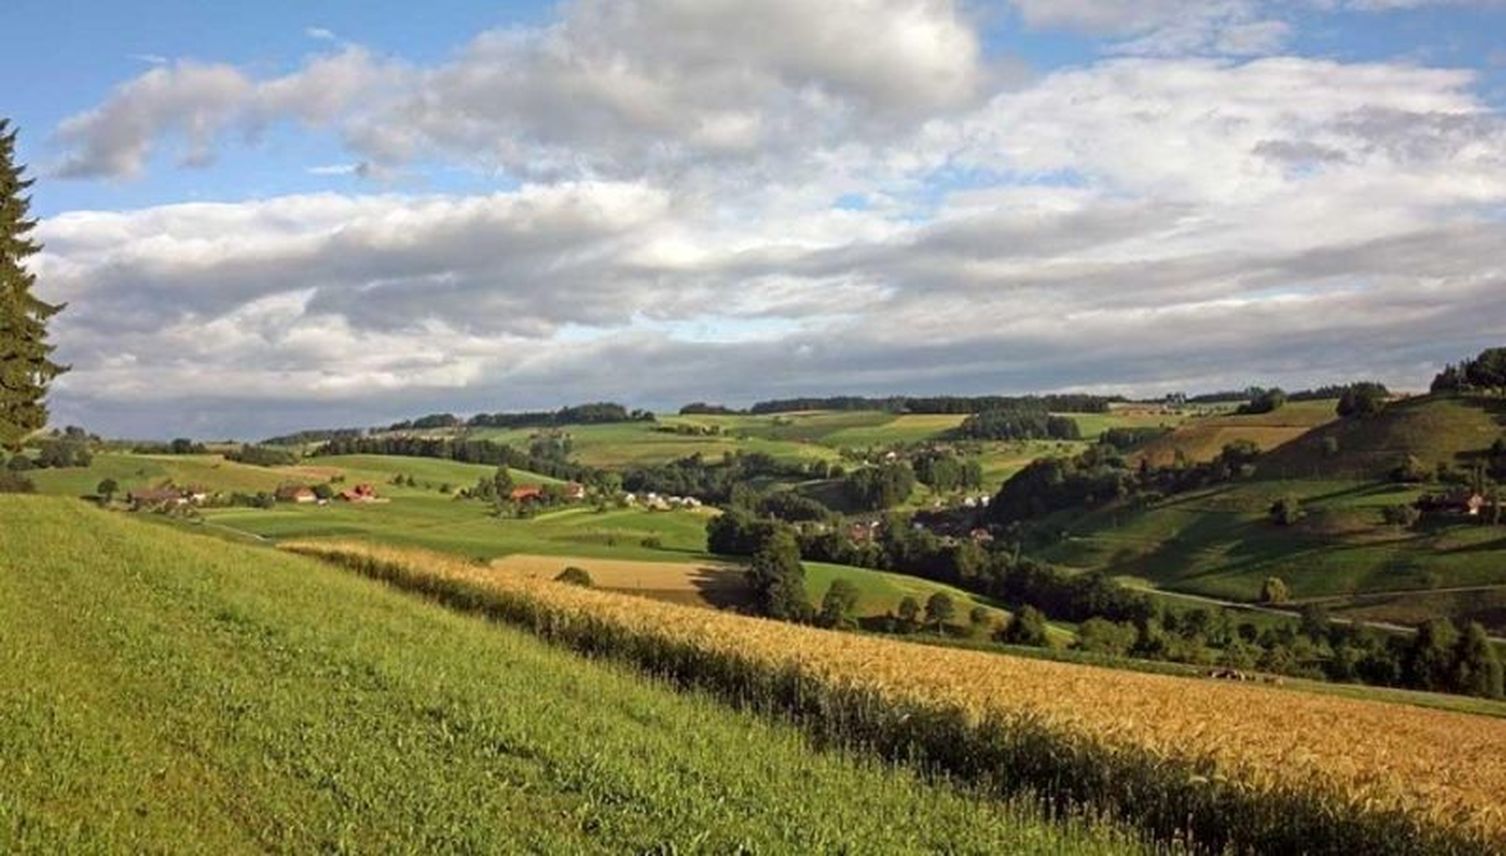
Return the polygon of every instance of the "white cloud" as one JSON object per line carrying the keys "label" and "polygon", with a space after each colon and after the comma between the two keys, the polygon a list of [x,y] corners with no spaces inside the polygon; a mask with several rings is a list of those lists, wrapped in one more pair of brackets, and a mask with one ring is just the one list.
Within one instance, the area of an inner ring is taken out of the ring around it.
{"label": "white cloud", "polygon": [[[149,72],[64,128],[74,173],[121,175],[143,170],[166,133],[183,137],[189,156],[206,157],[222,137],[284,120],[339,129],[351,160],[310,168],[316,175],[372,175],[414,158],[469,169],[495,167],[525,180],[516,190],[468,195],[310,194],[224,204],[173,205],[121,213],[79,212],[46,221],[38,272],[50,298],[73,302],[57,323],[62,355],[77,367],[58,387],[58,413],[98,414],[126,428],[157,416],[156,402],[223,415],[214,431],[251,423],[270,429],[395,417],[426,408],[495,410],[603,396],[652,405],[704,397],[740,400],[788,393],[1019,390],[1123,384],[1144,391],[1253,382],[1323,382],[1363,373],[1415,385],[1427,366],[1506,334],[1501,210],[1506,204],[1506,125],[1469,71],[1285,57],[1253,59],[1121,56],[1002,86],[967,20],[949,3],[858,0],[835,4],[698,2],[580,0],[548,28],[485,33],[443,65],[418,69],[347,48],[268,81],[229,67],[181,63]],[[1163,17],[1149,25],[1108,4],[1038,5],[1034,23],[1113,33],[1118,53],[1262,53],[1286,34],[1265,9],[1222,3],[1222,17],[1185,16],[1168,0],[1144,8]],[[843,193],[865,201],[856,211],[832,207]]]}
{"label": "white cloud", "polygon": [[198,166],[211,162],[222,134],[233,128],[254,133],[267,123],[281,119],[296,119],[313,125],[327,122],[355,101],[392,82],[399,70],[377,62],[364,49],[349,47],[337,53],[314,58],[296,73],[264,81],[254,81],[236,67],[185,60],[157,67],[120,86],[99,106],[61,122],[54,136],[68,151],[57,171],[62,176],[80,178],[99,177],[132,178],[141,176],[151,155],[165,137],[182,137],[180,164]]}
{"label": "white cloud", "polygon": [[282,78],[258,82],[236,68],[185,63],[151,72],[124,85],[99,107],[66,121],[57,135],[70,152],[61,171],[70,176],[137,176],[161,137],[186,136],[194,164],[205,160],[225,130],[287,118],[341,127],[350,145],[365,159],[387,164],[438,153],[532,177],[633,174],[653,166],[676,169],[816,150],[906,131],[916,122],[969,105],[989,80],[977,34],[951,0],[839,0],[814,6],[801,0],[775,0],[762,4],[700,0],[577,0],[549,27],[483,32],[452,60],[427,69],[400,68],[353,47],[316,59]]}

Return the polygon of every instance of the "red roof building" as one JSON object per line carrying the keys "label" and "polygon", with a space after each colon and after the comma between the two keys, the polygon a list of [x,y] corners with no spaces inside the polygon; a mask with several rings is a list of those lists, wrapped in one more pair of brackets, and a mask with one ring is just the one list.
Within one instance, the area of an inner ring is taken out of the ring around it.
{"label": "red roof building", "polygon": [[543,490],[541,486],[537,485],[521,485],[514,488],[510,494],[510,498],[515,502],[536,501],[542,499],[543,495]]}

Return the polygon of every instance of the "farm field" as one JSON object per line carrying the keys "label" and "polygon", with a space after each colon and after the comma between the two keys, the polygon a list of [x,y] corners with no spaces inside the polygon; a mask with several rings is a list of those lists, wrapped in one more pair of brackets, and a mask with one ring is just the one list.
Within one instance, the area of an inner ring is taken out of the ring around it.
{"label": "farm field", "polygon": [[1192,411],[1187,408],[1176,408],[1147,405],[1113,404],[1108,413],[1067,413],[1057,414],[1072,418],[1078,425],[1084,439],[1091,440],[1098,438],[1103,432],[1112,428],[1174,428],[1192,419]]}
{"label": "farm field", "polygon": [[464,616],[308,559],[194,537],[61,499],[0,497],[0,651],[0,843],[7,852],[449,851],[606,853],[845,850],[855,852],[1134,852],[1136,846],[1109,828],[1045,822],[1023,806],[983,802],[891,766],[816,750],[794,729],[548,645],[519,630]]}
{"label": "farm field", "polygon": [[206,509],[202,514],[207,521],[269,539],[360,536],[387,543],[420,546],[475,558],[488,559],[519,552],[552,555],[581,555],[604,558],[679,559],[703,555],[707,512],[612,509],[599,512],[585,505],[550,511],[529,519],[495,518],[487,505],[433,494],[398,498],[384,504],[280,505],[273,509]]}
{"label": "farm field", "polygon": [[997,491],[1000,485],[1033,461],[1043,457],[1071,457],[1085,450],[1089,444],[1076,441],[1017,441],[1013,442],[992,442],[981,444],[982,448],[978,457],[983,469],[985,489],[990,493]]}
{"label": "farm field", "polygon": [[[586,465],[607,468],[663,463],[696,454],[711,458],[732,452],[765,453],[781,459],[836,460],[835,452],[822,446],[791,440],[772,439],[756,436],[720,435],[698,436],[655,430],[660,423],[630,422],[598,425],[572,425],[559,430],[570,437],[573,458]],[[487,439],[525,450],[538,428],[478,429],[467,431],[466,436],[478,439]],[[692,422],[689,418],[662,423],[667,425]],[[702,421],[704,417],[695,417],[693,421]]]}
{"label": "farm field", "polygon": [[[959,740],[981,752],[1001,739],[1016,753],[1041,752],[1035,775],[1088,800],[1171,834],[1190,825],[1196,840],[1269,848],[1315,842],[1330,834],[1362,851],[1389,841],[1390,847],[1485,846],[1505,833],[1497,799],[1506,786],[1506,720],[1245,685],[1220,683],[932,647],[764,621],[525,579],[504,577],[436,555],[327,543],[292,547],[460,604],[495,603],[494,610],[567,645],[599,646],[645,669],[670,668],[676,661],[726,695],[759,691],[747,682],[796,669],[806,680],[804,695],[824,695],[822,710],[854,714],[854,728],[874,706],[920,718],[942,716],[941,710],[967,711],[970,717],[994,715],[998,731],[941,731],[954,758]],[[923,729],[909,732],[908,754],[936,750]],[[761,668],[703,673],[721,661],[757,664]],[[1078,781],[1076,763],[1099,772]],[[619,650],[604,640],[638,639]],[[1186,791],[1190,769],[1203,784]],[[1155,774],[1136,766],[1154,756]],[[1271,801],[1285,808],[1269,813],[1259,807]]]}
{"label": "farm field", "polygon": [[[740,606],[747,600],[743,565],[717,560],[696,562],[642,561],[563,555],[513,554],[491,561],[491,567],[502,573],[537,580],[551,580],[567,567],[575,566],[588,571],[596,588],[696,606],[722,608]],[[840,577],[854,583],[861,595],[852,615],[858,619],[885,615],[894,611],[903,597],[913,597],[922,605],[936,592],[948,593],[957,606],[956,624],[966,623],[968,611],[977,604],[988,609],[994,626],[1007,619],[1008,613],[990,602],[956,588],[913,577],[870,569],[806,561],[806,588],[812,606],[817,606],[832,582]],[[1057,631],[1069,638],[1070,633]]]}
{"label": "farm field", "polygon": [[[435,494],[443,484],[458,488],[473,485],[480,477],[493,475],[495,467],[433,459],[369,455],[314,457],[294,466],[264,467],[231,462],[220,455],[148,455],[108,452],[95,455],[89,467],[33,470],[29,475],[40,493],[70,496],[92,495],[102,479],[115,479],[122,493],[133,489],[157,486],[169,482],[181,486],[198,485],[213,491],[254,493],[274,490],[287,483],[310,484],[329,481],[333,477],[343,477],[346,483],[371,482],[385,495],[412,496]],[[559,480],[521,470],[512,470],[517,483],[555,483]],[[390,484],[397,475],[410,476],[421,483],[412,488]]]}
{"label": "farm field", "polygon": [[1171,434],[1154,441],[1137,453],[1155,465],[1166,466],[1174,463],[1179,451],[1189,462],[1211,461],[1227,444],[1240,440],[1252,441],[1263,451],[1268,451],[1296,439],[1315,428],[1336,420],[1336,400],[1314,400],[1288,403],[1272,413],[1247,415],[1223,414],[1187,419]]}

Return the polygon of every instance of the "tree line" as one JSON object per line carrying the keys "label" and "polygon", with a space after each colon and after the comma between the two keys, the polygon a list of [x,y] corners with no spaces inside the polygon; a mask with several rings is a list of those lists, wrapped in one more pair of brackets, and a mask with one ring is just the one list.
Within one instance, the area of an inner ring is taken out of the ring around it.
{"label": "tree line", "polygon": [[759,401],[750,406],[746,412],[753,414],[766,414],[814,410],[861,411],[876,410],[897,413],[938,414],[973,414],[985,411],[1022,407],[1061,412],[1088,413],[1107,413],[1113,403],[1126,401],[1123,396],[1106,396],[1065,393],[1024,396],[898,396],[876,397],[852,396],[804,397]]}
{"label": "tree line", "polygon": [[1497,347],[1484,350],[1474,358],[1448,365],[1432,380],[1431,391],[1435,393],[1492,392],[1506,390],[1506,347]]}
{"label": "tree line", "polygon": [[[894,571],[943,583],[1010,604],[1018,619],[998,629],[994,639],[1007,644],[1046,645],[1045,618],[1079,623],[1078,650],[1096,654],[1239,669],[1254,669],[1277,674],[1498,698],[1502,696],[1502,663],[1483,628],[1475,622],[1461,630],[1446,618],[1425,623],[1412,634],[1383,636],[1369,628],[1331,621],[1321,609],[1309,608],[1298,618],[1262,627],[1251,621],[1235,622],[1227,611],[1199,607],[1170,609],[1100,573],[1068,573],[1018,553],[1018,548],[986,548],[969,540],[944,539],[895,517],[887,518],[870,539],[859,542],[832,528],[803,531],[744,509],[733,509],[707,523],[708,551],[753,559],[749,574],[756,607],[765,615],[787,620],[829,622],[840,618],[854,592],[828,591],[816,610],[805,595],[803,561],[817,561]],[[921,607],[913,601],[888,622],[893,629],[915,628]],[[951,614],[939,603],[936,611]]]}
{"label": "tree line", "polygon": [[381,436],[377,437],[346,437],[331,440],[314,451],[313,456],[356,455],[388,455],[440,459],[493,466],[503,466],[535,472],[554,478],[577,481],[586,484],[601,485],[613,477],[600,470],[552,456],[543,456],[521,451],[509,445],[488,440],[440,437]]}

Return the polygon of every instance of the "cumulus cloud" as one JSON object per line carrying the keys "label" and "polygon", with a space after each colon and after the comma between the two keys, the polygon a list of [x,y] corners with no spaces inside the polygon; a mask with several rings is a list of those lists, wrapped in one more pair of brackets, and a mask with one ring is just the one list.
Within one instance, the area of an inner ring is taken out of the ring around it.
{"label": "cumulus cloud", "polygon": [[483,32],[449,61],[425,69],[380,62],[356,46],[321,57],[280,78],[258,82],[232,66],[185,63],[149,72],[117,89],[103,104],[64,123],[56,135],[68,152],[60,173],[75,177],[140,175],[152,148],[165,136],[185,139],[188,164],[204,163],[226,130],[284,119],[337,126],[363,159],[389,164],[438,153],[532,177],[633,175],[650,166],[681,167],[688,161],[752,160],[767,155],[770,147],[811,149],[860,143],[971,103],[990,77],[976,31],[952,0],[839,0],[814,6],[801,0],[751,4],[729,0],[573,0],[552,26]]}
{"label": "cumulus cloud", "polygon": [[[977,392],[1109,387],[1149,393],[1254,382],[1311,383],[1375,374],[1402,387],[1419,383],[1434,364],[1506,334],[1506,313],[1492,297],[1505,287],[1506,124],[1470,71],[1286,57],[1231,59],[1283,34],[1250,31],[1244,49],[1203,48],[1275,19],[1236,2],[1179,48],[1165,50],[1185,5],[1163,0],[1143,7],[1162,21],[1149,25],[1109,3],[1036,5],[1031,26],[1091,28],[1117,38],[1114,57],[1003,85],[958,6],[931,0],[854,0],[833,4],[704,2],[578,0],[548,27],[485,33],[441,66],[415,68],[347,48],[279,78],[258,81],[231,67],[180,63],[150,71],[65,127],[73,173],[117,176],[143,170],[167,134],[200,161],[225,137],[286,120],[339,130],[351,160],[314,168],[319,174],[367,174],[415,159],[502,169],[522,183],[492,194],[300,194],[251,201],[67,214],[44,222],[38,272],[50,298],[72,301],[56,327],[63,355],[77,368],[58,385],[57,413],[127,431],[161,422],[159,404],[206,415],[192,429],[214,435],[388,419],[424,409],[494,410],[605,396],[644,405],[827,392]],[[1191,52],[1222,57],[1124,56]]]}
{"label": "cumulus cloud", "polygon": [[200,166],[210,163],[223,134],[232,129],[254,134],[271,121],[294,118],[313,125],[327,122],[357,99],[392,81],[398,70],[381,64],[362,48],[349,47],[338,53],[317,57],[293,74],[258,82],[233,66],[185,60],[159,66],[122,85],[101,105],[63,121],[54,136],[67,152],[56,173],[67,178],[133,178],[141,176],[153,152],[165,138],[178,138],[182,144],[178,160],[181,165]]}

